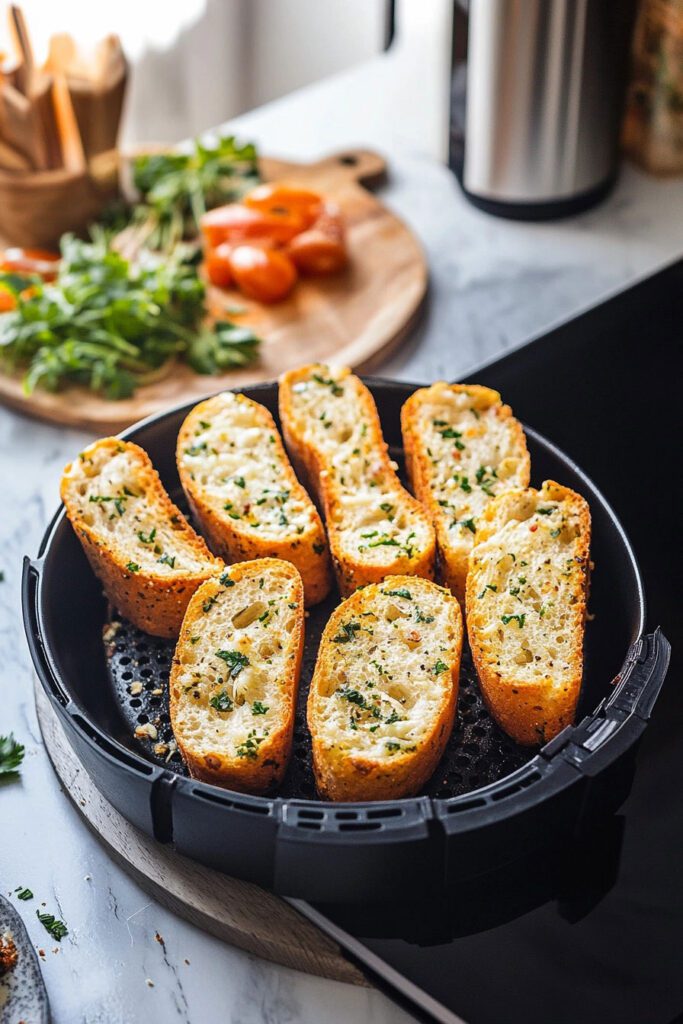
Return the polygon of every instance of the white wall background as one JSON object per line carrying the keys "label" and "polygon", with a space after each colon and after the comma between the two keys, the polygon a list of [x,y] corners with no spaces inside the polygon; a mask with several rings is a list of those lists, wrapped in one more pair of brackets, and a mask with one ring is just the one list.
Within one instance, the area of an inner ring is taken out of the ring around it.
{"label": "white wall background", "polygon": [[162,0],[116,0],[109,2],[86,0],[22,0],[38,58],[45,53],[51,32],[68,31],[88,45],[109,32],[119,33],[132,65],[124,141],[177,141],[295,89],[364,60],[383,50],[386,13],[386,0]]}

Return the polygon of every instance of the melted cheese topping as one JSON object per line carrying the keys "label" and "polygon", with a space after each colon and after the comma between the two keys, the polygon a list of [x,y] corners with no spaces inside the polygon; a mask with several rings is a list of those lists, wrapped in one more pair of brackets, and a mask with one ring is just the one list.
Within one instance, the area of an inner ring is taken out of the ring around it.
{"label": "melted cheese topping", "polygon": [[317,733],[319,740],[331,749],[388,761],[398,754],[412,752],[433,729],[434,722],[453,689],[452,669],[459,657],[456,620],[451,601],[434,588],[430,591],[417,576],[395,588],[391,586],[391,576],[382,584],[365,588],[363,606],[373,611],[345,612],[343,604],[334,617],[334,630],[327,654],[329,659],[324,684],[316,694]]}
{"label": "melted cheese topping", "polygon": [[141,486],[141,474],[149,475],[149,467],[132,448],[122,442],[119,450],[103,448],[86,449],[72,465],[70,472],[70,487],[81,507],[81,516],[84,522],[94,529],[111,544],[125,549],[130,556],[129,568],[134,572],[142,571],[154,575],[170,576],[205,570],[208,565],[187,542],[184,533],[188,526],[179,514],[168,515],[165,509],[161,509],[147,487]]}
{"label": "melted cheese topping", "polygon": [[265,569],[250,577],[244,577],[231,587],[221,588],[203,605],[203,616],[195,622],[190,642],[179,645],[178,654],[180,669],[176,677],[179,697],[175,713],[174,727],[197,756],[217,751],[230,758],[256,759],[261,744],[278,725],[282,711],[283,677],[297,654],[292,637],[298,615],[297,580],[274,569]]}
{"label": "melted cheese topping", "polygon": [[487,539],[477,545],[471,557],[473,577],[476,584],[476,607],[470,610],[471,620],[488,661],[506,675],[522,682],[537,679],[551,679],[554,687],[561,689],[572,676],[583,626],[583,609],[579,609],[578,601],[587,567],[576,553],[576,539],[580,528],[578,516],[563,503],[546,499],[542,492],[526,491],[509,512],[510,518]]}
{"label": "melted cheese topping", "polygon": [[418,407],[417,435],[420,439],[430,463],[430,485],[440,510],[440,527],[448,532],[449,545],[472,547],[478,517],[493,498],[505,490],[526,486],[528,479],[527,463],[520,445],[515,420],[499,416],[501,405],[496,392],[455,391],[446,384],[437,384],[424,391],[424,396]]}
{"label": "melted cheese topping", "polygon": [[346,371],[320,365],[308,378],[292,385],[292,407],[297,421],[302,424],[304,443],[318,453],[339,497],[334,509],[334,525],[340,532],[340,546],[352,559],[362,555],[364,561],[380,566],[391,565],[400,559],[410,558],[430,543],[430,529],[427,519],[406,502],[407,495],[394,470],[385,457],[381,439],[377,437],[375,426],[363,417],[359,381]]}
{"label": "melted cheese topping", "polygon": [[210,401],[210,409],[195,417],[193,439],[180,453],[182,464],[204,496],[214,507],[231,520],[235,529],[272,539],[304,534],[315,527],[314,507],[304,492],[291,487],[289,463],[275,436],[272,425],[260,415],[260,407],[241,396],[226,392]]}

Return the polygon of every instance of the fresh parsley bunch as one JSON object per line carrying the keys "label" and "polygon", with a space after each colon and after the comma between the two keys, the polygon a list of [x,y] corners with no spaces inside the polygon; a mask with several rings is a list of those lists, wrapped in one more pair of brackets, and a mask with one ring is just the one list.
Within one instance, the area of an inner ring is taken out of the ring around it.
{"label": "fresh parsley bunch", "polygon": [[184,239],[199,236],[199,219],[208,209],[238,200],[259,182],[257,151],[253,143],[239,144],[234,136],[220,136],[212,146],[195,139],[189,152],[163,152],[141,156],[133,159],[133,182],[141,201],[134,207],[132,220],[139,233],[139,242],[152,249],[169,252]]}
{"label": "fresh parsley bunch", "polygon": [[68,384],[81,384],[114,400],[131,396],[137,385],[155,378],[173,358],[186,355],[196,372],[213,373],[254,360],[260,342],[252,333],[223,322],[211,328],[201,326],[205,312],[205,287],[180,246],[172,257],[142,251],[133,265],[114,249],[108,236],[99,230],[88,243],[67,235],[62,238],[62,263],[55,283],[0,274],[0,285],[14,294],[18,308],[0,316],[0,368],[26,370],[24,385],[28,393],[39,386],[54,391]]}

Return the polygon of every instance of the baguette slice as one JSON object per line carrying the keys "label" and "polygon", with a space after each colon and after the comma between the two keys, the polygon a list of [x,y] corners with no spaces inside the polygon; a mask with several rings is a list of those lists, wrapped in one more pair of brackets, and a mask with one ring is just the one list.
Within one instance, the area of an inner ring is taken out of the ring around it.
{"label": "baguette slice", "polygon": [[178,435],[177,460],[180,479],[195,517],[212,550],[231,563],[263,557],[282,558],[294,564],[302,576],[307,606],[324,600],[331,586],[331,572],[326,538],[320,517],[312,501],[294,474],[272,416],[266,408],[242,395],[224,392],[194,407],[185,420]]}
{"label": "baguette slice", "polygon": [[280,382],[280,413],[285,439],[294,462],[320,500],[324,511],[332,559],[342,596],[347,596],[360,586],[380,581],[389,575],[404,574],[433,578],[435,550],[434,531],[422,506],[402,487],[388,453],[374,400],[365,385],[347,369],[314,364],[284,374]]}
{"label": "baguette slice", "polygon": [[403,405],[401,419],[409,480],[416,496],[425,507],[436,530],[440,580],[464,603],[469,554],[474,542],[474,532],[481,514],[494,497],[505,490],[528,486],[530,476],[530,460],[522,427],[496,391],[477,385],[462,385],[437,382],[430,387],[417,390]]}
{"label": "baguette slice", "polygon": [[589,575],[590,514],[587,502],[576,492],[547,480],[539,491],[532,489],[508,491],[490,503],[480,518],[467,581],[467,624],[471,648],[485,701],[497,723],[517,742],[524,745],[544,744],[573,721],[582,681],[583,645]]}
{"label": "baguette slice", "polygon": [[192,776],[217,785],[254,794],[269,791],[281,781],[290,755],[304,636],[304,598],[302,580],[294,565],[274,558],[238,563],[200,587],[190,602],[175,652],[169,681],[171,725],[179,748]]}
{"label": "baguette slice", "polygon": [[177,637],[188,602],[198,586],[222,567],[222,562],[214,557],[168,496],[146,452],[135,444],[112,437],[96,441],[63,470],[61,495],[66,511],[94,571],[101,581],[109,601],[127,618],[143,631],[162,637]]}
{"label": "baguette slice", "polygon": [[334,611],[324,632],[308,699],[308,724],[312,735],[313,765],[318,790],[323,797],[339,801],[395,799],[416,794],[435,771],[453,727],[457,699],[463,630],[460,606],[448,591],[420,577],[392,576],[353,594]]}

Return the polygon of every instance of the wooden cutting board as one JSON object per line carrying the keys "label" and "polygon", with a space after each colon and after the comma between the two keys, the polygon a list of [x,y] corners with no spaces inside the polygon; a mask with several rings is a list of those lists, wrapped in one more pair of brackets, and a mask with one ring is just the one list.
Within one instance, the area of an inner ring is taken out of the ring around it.
{"label": "wooden cutting board", "polygon": [[323,977],[362,986],[369,984],[361,971],[345,957],[338,945],[301,914],[287,901],[251,883],[239,880],[195,863],[149,837],[126,820],[100,793],[74,753],[46,696],[36,679],[34,689],[38,720],[47,753],[66,793],[84,821],[104,845],[113,859],[161,904],[198,927],[239,948],[285,966]]}
{"label": "wooden cutting board", "polygon": [[312,164],[296,164],[265,157],[259,163],[265,180],[286,179],[324,193],[339,204],[346,218],[350,265],[345,272],[326,279],[301,279],[288,300],[272,306],[259,305],[238,293],[210,289],[209,306],[218,316],[225,307],[243,307],[245,312],[237,316],[223,312],[224,317],[253,328],[263,340],[259,362],[246,369],[217,376],[197,375],[182,363],[175,366],[162,380],[139,388],[131,399],[110,402],[84,389],[74,387],[56,394],[37,390],[31,395],[24,394],[20,379],[0,374],[0,402],[45,420],[94,431],[101,435],[119,430],[144,417],[181,402],[197,399],[226,387],[240,387],[258,381],[274,379],[285,370],[310,361],[335,361],[359,369],[369,369],[401,342],[417,318],[427,288],[427,268],[421,245],[407,227],[363,186],[381,183],[387,167],[380,155],[360,149],[344,151]]}

